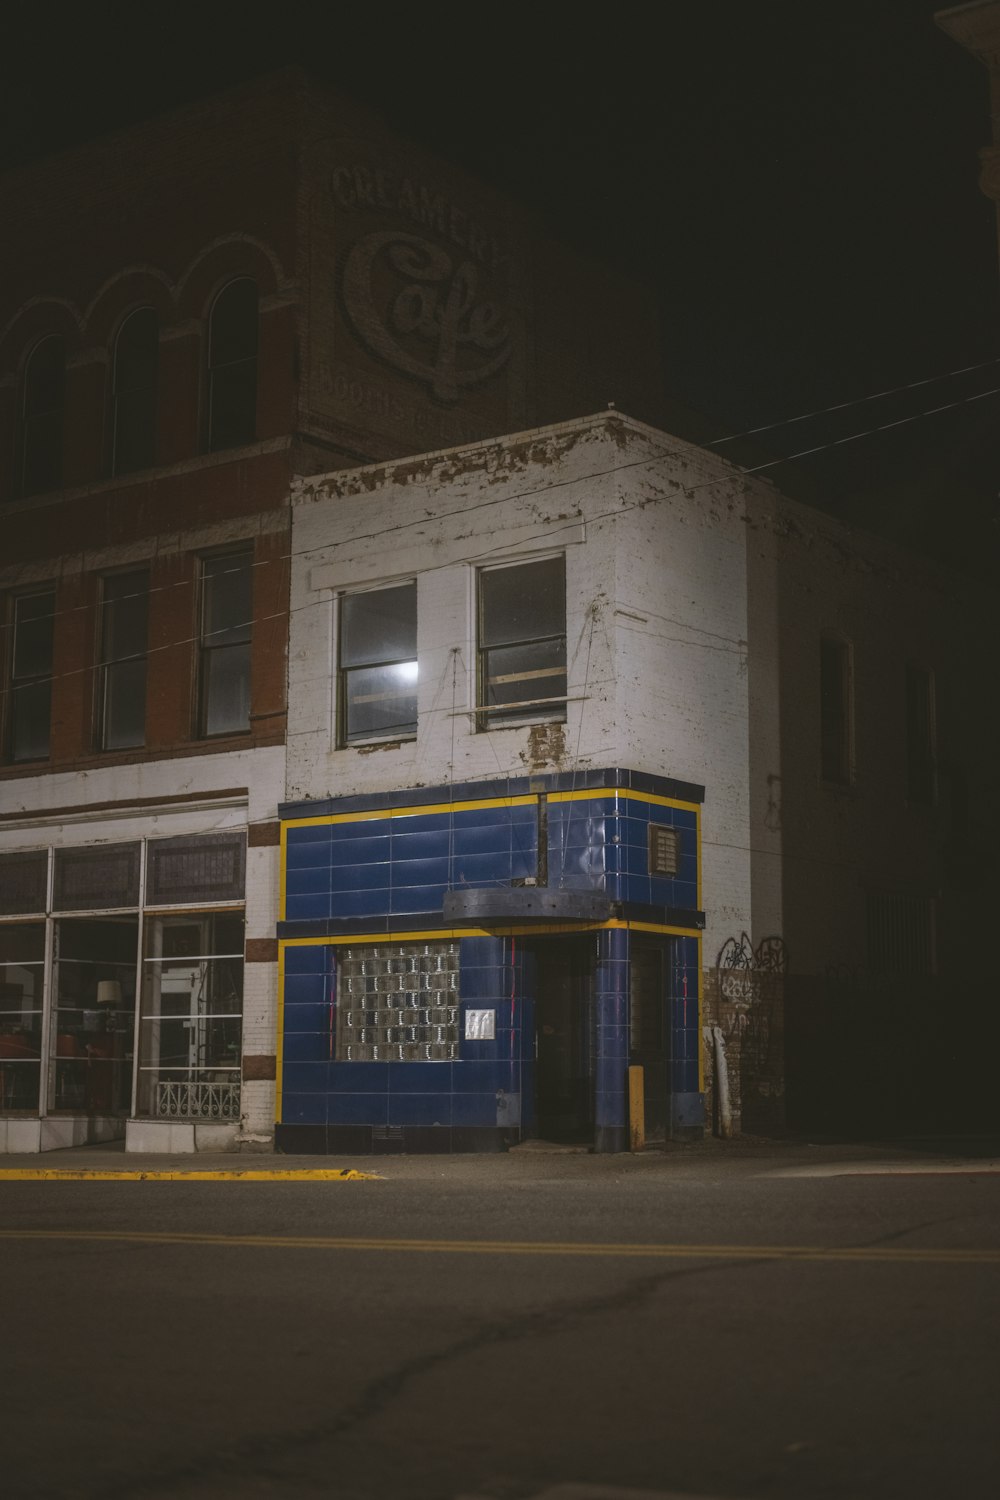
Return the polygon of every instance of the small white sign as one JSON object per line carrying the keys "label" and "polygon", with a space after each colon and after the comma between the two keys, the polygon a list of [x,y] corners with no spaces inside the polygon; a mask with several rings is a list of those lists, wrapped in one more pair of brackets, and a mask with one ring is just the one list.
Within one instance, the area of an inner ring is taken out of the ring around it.
{"label": "small white sign", "polygon": [[470,1009],[465,1011],[465,1039],[470,1040],[495,1040],[495,1010],[474,1010]]}

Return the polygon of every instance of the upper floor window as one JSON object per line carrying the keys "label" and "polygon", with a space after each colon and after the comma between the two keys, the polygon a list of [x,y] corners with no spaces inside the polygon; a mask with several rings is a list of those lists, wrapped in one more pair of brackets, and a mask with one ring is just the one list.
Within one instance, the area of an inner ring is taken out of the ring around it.
{"label": "upper floor window", "polygon": [[478,728],[547,716],[564,718],[567,680],[565,558],[561,555],[539,561],[482,569],[478,578]]}
{"label": "upper floor window", "polygon": [[8,743],[10,760],[17,762],[47,759],[50,749],[51,685],[52,681],[55,591],[48,589],[16,597],[13,601],[8,706]]}
{"label": "upper floor window", "polygon": [[110,576],[104,580],[101,628],[101,652],[98,681],[98,743],[100,749],[111,750],[142,746],[145,741],[145,720],[149,576],[146,570]]}
{"label": "upper floor window", "polygon": [[340,603],[339,632],[339,744],[345,745],[377,738],[400,738],[417,734],[417,586],[415,581],[387,588],[342,596]]}
{"label": "upper floor window", "polygon": [[851,648],[847,642],[835,636],[825,636],[821,640],[820,687],[821,774],[824,781],[847,785],[852,781],[853,694]]}
{"label": "upper floor window", "polygon": [[56,334],[41,340],[31,352],[24,372],[21,424],[20,476],[22,494],[31,495],[58,487],[62,481],[62,459],[65,388],[65,349],[63,339]]}
{"label": "upper floor window", "polygon": [[112,473],[119,475],[150,467],[155,462],[155,433],[159,332],[156,311],[145,306],[130,314],[121,325],[115,344],[113,367],[112,412]]}
{"label": "upper floor window", "polygon": [[217,296],[210,315],[208,357],[208,449],[214,451],[252,442],[256,434],[257,363],[258,341],[258,295],[255,283],[250,278],[240,278],[229,283]]}
{"label": "upper floor window", "polygon": [[237,551],[203,559],[202,575],[199,680],[199,733],[204,736],[244,732],[249,728],[252,612],[252,550]]}
{"label": "upper floor window", "polygon": [[911,663],[906,667],[906,741],[907,799],[912,804],[928,804],[934,801],[936,787],[934,687],[932,674],[928,669]]}

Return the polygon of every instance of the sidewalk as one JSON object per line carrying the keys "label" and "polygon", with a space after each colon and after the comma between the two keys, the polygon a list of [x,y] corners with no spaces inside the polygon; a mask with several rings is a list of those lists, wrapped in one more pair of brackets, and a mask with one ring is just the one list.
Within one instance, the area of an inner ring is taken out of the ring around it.
{"label": "sidewalk", "polygon": [[122,1143],[78,1147],[36,1154],[0,1156],[0,1180],[207,1180],[351,1182],[385,1180],[493,1179],[499,1182],[559,1177],[599,1180],[623,1176],[716,1173],[747,1168],[768,1174],[819,1176],[859,1173],[1000,1172],[1000,1137],[938,1136],[872,1141],[816,1141],[740,1137],[726,1142],[710,1136],[697,1143],[670,1143],[635,1154],[598,1155],[542,1143],[500,1154],[328,1156],[282,1154],[268,1151],[214,1152],[191,1154],[125,1153]]}

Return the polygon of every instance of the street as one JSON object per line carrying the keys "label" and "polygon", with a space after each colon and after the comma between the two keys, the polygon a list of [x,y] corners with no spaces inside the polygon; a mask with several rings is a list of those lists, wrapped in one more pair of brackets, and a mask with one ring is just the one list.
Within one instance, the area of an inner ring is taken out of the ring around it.
{"label": "street", "polygon": [[[0,1239],[3,1267],[2,1493],[8,1497],[334,1497],[338,1500],[525,1500],[565,1485],[591,1486],[590,1496],[635,1492],[796,1500],[994,1499],[1000,1482],[1000,1175],[997,1158],[915,1147],[692,1147],[631,1157],[525,1151],[492,1157],[266,1158],[268,1166],[353,1166],[380,1178],[332,1181],[0,1181]],[[71,1167],[78,1152],[33,1159],[38,1168]],[[105,1154],[101,1164],[126,1169],[125,1155]]]}

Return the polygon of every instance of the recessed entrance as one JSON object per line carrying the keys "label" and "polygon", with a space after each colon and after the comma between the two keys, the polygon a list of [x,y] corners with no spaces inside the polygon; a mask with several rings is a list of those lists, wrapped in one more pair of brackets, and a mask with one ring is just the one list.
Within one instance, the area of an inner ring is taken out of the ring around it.
{"label": "recessed entrance", "polygon": [[593,937],[543,940],[535,946],[536,972],[535,1012],[537,1043],[536,1084],[536,1134],[542,1139],[568,1143],[592,1140],[594,1127],[594,948]]}

